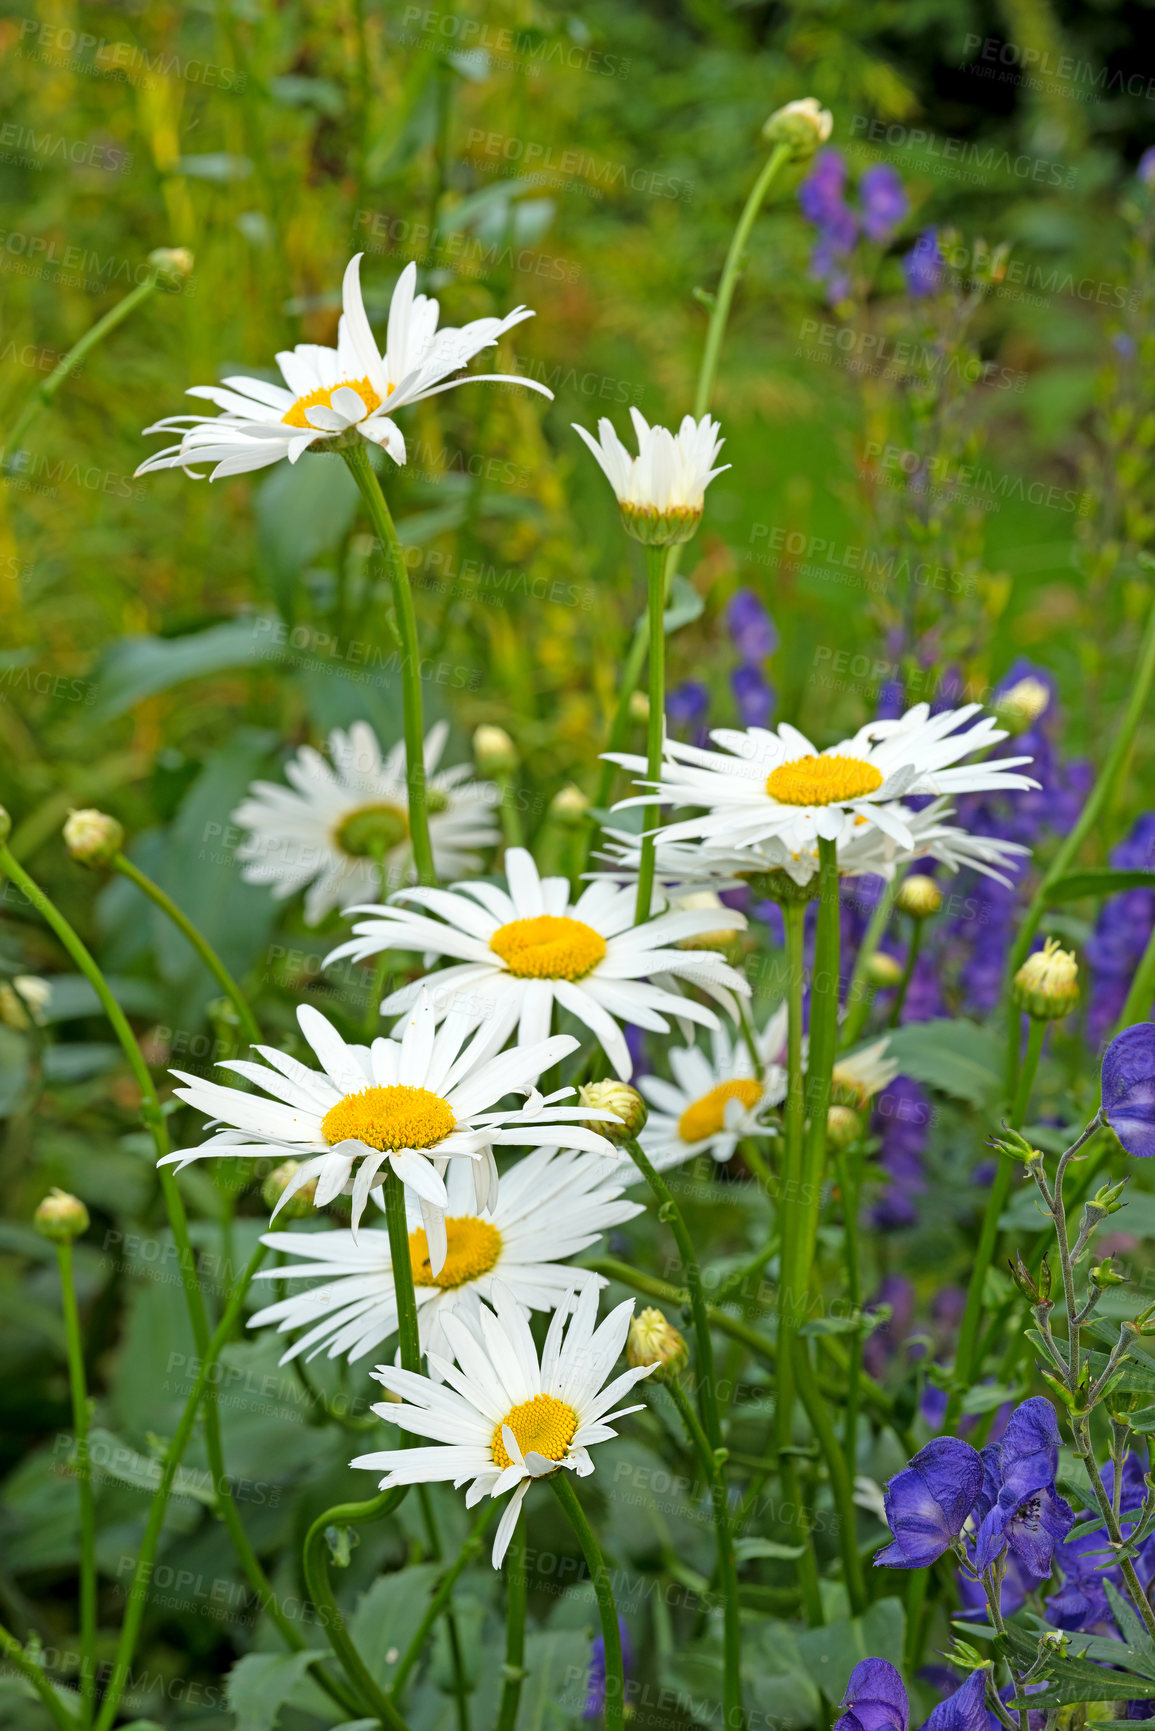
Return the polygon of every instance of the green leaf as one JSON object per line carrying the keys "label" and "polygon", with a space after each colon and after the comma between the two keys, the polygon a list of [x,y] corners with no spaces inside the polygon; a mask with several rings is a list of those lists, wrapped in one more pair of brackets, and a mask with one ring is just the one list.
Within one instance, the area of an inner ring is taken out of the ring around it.
{"label": "green leaf", "polygon": [[841,1700],[853,1668],[863,1659],[881,1654],[897,1654],[903,1652],[905,1637],[905,1611],[899,1598],[887,1598],[874,1603],[861,1618],[842,1619],[798,1635],[798,1647],[810,1674],[829,1701]]}
{"label": "green leaf", "polygon": [[313,1660],[328,1655],[328,1650],[311,1649],[292,1653],[249,1653],[233,1664],[226,1681],[226,1694],[229,1707],[236,1717],[236,1731],[272,1731],[283,1703],[306,1674]]}
{"label": "green leaf", "polygon": [[760,1559],[792,1560],[804,1554],[805,1546],[784,1544],[763,1538],[749,1538],[736,1541],[734,1548],[736,1558],[740,1563]]}
{"label": "green leaf", "polygon": [[398,1664],[417,1630],[442,1569],[438,1564],[431,1563],[407,1567],[377,1578],[362,1596],[350,1623],[350,1635],[376,1680],[384,1688],[389,1688]]}
{"label": "green leaf", "polygon": [[228,621],[182,637],[162,638],[145,635],[122,639],[111,644],[101,657],[95,672],[94,721],[104,722],[128,712],[141,700],[191,680],[264,662],[276,644],[279,622],[272,618],[254,615]]}
{"label": "green leaf", "polygon": [[908,1024],[889,1034],[887,1056],[896,1060],[902,1074],[976,1106],[984,1106],[997,1097],[1003,1082],[1000,1066],[1000,1043],[993,1031],[962,1018]]}
{"label": "green leaf", "polygon": [[1118,1626],[1133,1654],[1142,1655],[1143,1663],[1140,1667],[1137,1658],[1131,1660],[1136,1667],[1142,1669],[1145,1675],[1155,1678],[1155,1645],[1141,1618],[1129,1600],[1124,1597],[1110,1580],[1104,1580],[1104,1587]]}
{"label": "green leaf", "polygon": [[[258,558],[271,596],[283,618],[293,621],[293,597],[302,572],[322,554],[337,546],[349,529],[357,512],[359,490],[343,459],[333,454],[311,452],[298,465],[278,464],[255,490],[255,506]],[[270,638],[263,647],[274,647]]]}
{"label": "green leaf", "polygon": [[704,601],[687,578],[679,574],[674,577],[663,618],[664,634],[669,635],[700,617],[704,610]]}
{"label": "green leaf", "polygon": [[1103,867],[1086,869],[1060,877],[1046,891],[1046,900],[1050,904],[1076,900],[1086,897],[1102,897],[1137,888],[1155,888],[1155,870],[1121,870]]}

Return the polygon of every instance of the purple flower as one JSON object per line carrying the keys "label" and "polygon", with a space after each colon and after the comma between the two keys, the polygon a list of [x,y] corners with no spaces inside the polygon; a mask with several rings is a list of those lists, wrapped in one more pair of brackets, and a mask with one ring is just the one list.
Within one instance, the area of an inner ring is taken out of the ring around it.
{"label": "purple flower", "polygon": [[954,1693],[935,1707],[923,1726],[922,1731],[990,1731],[991,1719],[986,1704],[985,1670],[974,1670]]}
{"label": "purple flower", "polygon": [[[1047,1621],[1070,1632],[1093,1632],[1115,1637],[1118,1633],[1104,1584],[1108,1580],[1121,1592],[1124,1586],[1119,1566],[1106,1567],[1111,1548],[1105,1527],[1101,1526],[1079,1537],[1066,1540],[1056,1548],[1055,1561],[1063,1579],[1060,1588],[1045,1601]],[[1121,1494],[1121,1528],[1125,1539],[1134,1528],[1135,1518],[1144,1501],[1146,1489],[1143,1464],[1129,1451],[1124,1460]],[[1149,1539],[1142,1544],[1135,1564],[1141,1582],[1146,1589],[1155,1573],[1155,1540]],[[1109,1500],[1114,1498],[1114,1463],[1109,1461],[1102,1470],[1101,1480]],[[1079,1520],[1085,1520],[1092,1511],[1083,1510]]]}
{"label": "purple flower", "polygon": [[939,249],[937,229],[930,228],[918,237],[912,249],[901,261],[908,294],[915,299],[926,298],[938,292],[941,285],[945,262]]}
{"label": "purple flower", "polygon": [[775,689],[765,681],[757,666],[742,664],[731,673],[730,683],[743,727],[767,727],[773,708],[775,699]]}
{"label": "purple flower", "polygon": [[864,231],[872,241],[887,243],[907,215],[909,206],[901,178],[892,166],[881,162],[868,168],[861,177],[858,189]]}
{"label": "purple flower", "polygon": [[843,197],[848,167],[842,155],[837,150],[824,150],[816,156],[809,175],[798,186],[798,201],[804,215],[817,226],[828,228],[837,225],[847,208]]}
{"label": "purple flower", "polygon": [[685,729],[690,731],[693,743],[697,745],[705,745],[706,735],[702,725],[709,707],[709,692],[703,684],[697,681],[686,680],[668,692],[665,705],[667,721],[672,729]]}
{"label": "purple flower", "polygon": [[1133,1025],[1122,1032],[1109,1045],[1102,1064],[1102,1090],[1103,1116],[1112,1127],[1127,1152],[1138,1157],[1155,1156],[1155,1023],[1146,1022]]}
{"label": "purple flower", "polygon": [[[591,1642],[590,1667],[587,1685],[587,1696],[582,1715],[584,1721],[596,1721],[603,1717],[606,1704],[606,1677],[604,1639],[600,1634]],[[632,1669],[632,1652],[624,1619],[619,1618],[619,1628],[622,1645],[623,1671],[627,1677]]]}
{"label": "purple flower", "polygon": [[1142,155],[1137,166],[1137,178],[1147,186],[1155,185],[1155,146],[1150,146]]}
{"label": "purple flower", "polygon": [[856,1665],[848,1682],[833,1731],[909,1731],[909,1704],[902,1678],[893,1664],[881,1658],[868,1658]]}
{"label": "purple flower", "polygon": [[923,1568],[936,1560],[957,1540],[983,1489],[983,1461],[977,1451],[965,1442],[949,1436],[933,1439],[886,1485],[884,1495],[887,1520],[895,1540],[875,1555],[875,1565],[899,1568]]}
{"label": "purple flower", "polygon": [[728,632],[741,660],[746,663],[758,663],[774,653],[779,644],[779,635],[771,617],[754,591],[750,589],[740,589],[733,595],[726,608],[725,619]]}
{"label": "purple flower", "polygon": [[1012,1414],[1000,1441],[985,1448],[982,1453],[983,1481],[975,1512],[980,1521],[975,1541],[975,1565],[983,1572],[1009,1549],[1036,1579],[1045,1579],[1051,1571],[1055,1546],[1065,1538],[1074,1520],[1073,1511],[1054,1489],[1060,1439],[1054,1409],[1044,1397],[1034,1397],[1023,1402]]}

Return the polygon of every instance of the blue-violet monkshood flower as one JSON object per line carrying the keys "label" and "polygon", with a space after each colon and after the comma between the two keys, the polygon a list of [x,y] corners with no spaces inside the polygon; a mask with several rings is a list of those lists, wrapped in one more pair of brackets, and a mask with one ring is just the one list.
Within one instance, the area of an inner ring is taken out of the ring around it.
{"label": "blue-violet monkshood flower", "polygon": [[983,1573],[1008,1549],[1037,1579],[1045,1579],[1051,1572],[1055,1546],[1063,1540],[1073,1524],[1074,1513],[1055,1488],[1060,1440],[1054,1409],[1046,1398],[1033,1396],[1013,1411],[1001,1439],[982,1451],[984,1478],[976,1509],[975,1565]]}
{"label": "blue-violet monkshood flower", "polygon": [[[909,1731],[909,1703],[900,1674],[889,1661],[869,1657],[856,1666],[849,1680],[833,1731]],[[989,1731],[993,1721],[986,1704],[985,1668],[972,1672],[956,1691],[932,1710],[920,1731]]]}
{"label": "blue-violet monkshood flower", "polygon": [[969,1444],[952,1436],[933,1439],[884,1488],[886,1518],[894,1537],[892,1543],[875,1554],[875,1565],[909,1569],[927,1567],[955,1545],[979,1497],[983,1481],[983,1465],[979,1453]]}
{"label": "blue-violet monkshood flower", "polygon": [[1147,1022],[1133,1025],[1122,1032],[1109,1045],[1102,1064],[1102,1115],[1114,1130],[1125,1150],[1132,1155],[1146,1158],[1155,1155],[1155,1024]]}

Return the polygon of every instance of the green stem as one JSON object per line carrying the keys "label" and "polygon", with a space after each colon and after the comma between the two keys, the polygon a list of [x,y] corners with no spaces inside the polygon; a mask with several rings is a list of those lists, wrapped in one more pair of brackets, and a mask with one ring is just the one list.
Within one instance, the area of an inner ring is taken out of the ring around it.
{"label": "green stem", "polygon": [[839,1543],[842,1556],[844,1577],[852,1616],[859,1616],[865,1611],[868,1601],[857,1542],[857,1516],[853,1496],[853,1481],[817,1383],[805,1341],[796,1338],[794,1342],[796,1386],[825,1462],[837,1519]]}
{"label": "green stem", "polygon": [[586,869],[600,820],[592,813],[607,810],[618,765],[607,760],[607,754],[619,754],[625,745],[630,718],[630,700],[638,685],[647,650],[647,634],[643,627],[645,621],[639,620],[633,634],[621,676],[618,700],[602,758],[597,787],[587,828],[585,856],[582,862],[582,871]]}
{"label": "green stem", "polygon": [[261,1032],[245,995],[204,935],[160,887],[135,866],[124,854],[118,853],[111,862],[112,867],[145,894],[183,934],[234,1006],[247,1039],[253,1046],[261,1043]]}
{"label": "green stem", "polygon": [[401,648],[404,729],[410,833],[418,882],[427,886],[437,883],[428,823],[424,758],[424,729],[419,646],[415,610],[407,566],[390,511],[362,439],[340,452],[357,482],[389,569]]}
{"label": "green stem", "polygon": [[11,430],[4,453],[2,473],[11,474],[11,460],[19,453],[23,436],[40,410],[50,406],[56,394],[69,376],[78,368],[90,352],[153,294],[158,286],[159,274],[156,267],[150,267],[150,274],[90,328],[59,362],[49,377],[38,386],[18,416]]}
{"label": "green stem", "polygon": [[[805,1082],[802,1059],[803,1023],[805,903],[791,901],[782,904],[787,975],[787,1093],[784,1108],[784,1160],[778,1219],[780,1244],[778,1300],[778,1369],[774,1417],[774,1435],[784,1500],[797,1505],[797,1478],[792,1455],[795,1392],[791,1343],[795,1325],[790,1297],[792,1250],[800,1236],[802,1150],[805,1114]],[[810,1622],[821,1621],[815,1566],[813,1583],[802,1582]],[[808,1562],[803,1573],[812,1572]]]}
{"label": "green stem", "polygon": [[335,1505],[318,1516],[307,1533],[303,1549],[303,1572],[307,1591],[322,1615],[323,1625],[334,1652],[364,1703],[389,1731],[408,1731],[405,1721],[389,1696],[384,1693],[363,1660],[351,1638],[331,1586],[326,1559],[326,1530],[332,1526],[364,1524],[381,1518],[393,1512],[403,1499],[408,1487],[400,1486],[381,1493],[377,1497],[364,1502]]}
{"label": "green stem", "polygon": [[442,1578],[410,1643],[399,1663],[390,1688],[391,1698],[398,1700],[405,1683],[418,1660],[435,1622],[449,1602],[455,1584],[460,1575],[479,1555],[486,1531],[500,1506],[500,1501],[490,1499],[483,1507],[481,1514],[464,1543],[456,1559]]}
{"label": "green stem", "polygon": [[[648,686],[649,708],[647,726],[647,780],[652,784],[660,780],[665,736],[665,634],[664,628],[666,547],[647,546],[648,592]],[[661,807],[656,801],[644,808],[643,827],[634,924],[641,925],[650,918],[655,867],[656,837],[655,832],[660,821]]]}
{"label": "green stem", "polygon": [[76,1731],[76,1718],[54,1688],[39,1665],[29,1658],[20,1642],[6,1629],[0,1626],[0,1653],[33,1687],[59,1731]]}
{"label": "green stem", "polygon": [[924,921],[918,918],[911,918],[911,932],[904,969],[891,1010],[888,1025],[891,1029],[899,1027],[906,997],[921,947]]}
{"label": "green stem", "polygon": [[[498,812],[504,845],[507,849],[524,846],[524,835],[519,815],[515,805],[516,789],[513,774],[505,773],[493,777],[500,792]],[[613,765],[605,766],[612,773]]]}
{"label": "green stem", "polygon": [[665,1383],[698,1456],[711,1495],[717,1546],[718,1574],[722,1597],[724,1664],[723,1678],[724,1698],[724,1725],[732,1731],[743,1731],[746,1721],[742,1698],[741,1671],[741,1636],[737,1576],[730,1511],[723,1467],[702,1428],[692,1404],[676,1376]]}
{"label": "green stem", "polygon": [[495,1731],[515,1731],[523,1681],[526,1674],[524,1669],[527,1580],[524,1512],[521,1513],[509,1545],[504,1567],[506,1590],[506,1650],[503,1671],[503,1684]]}
{"label": "green stem", "polygon": [[[451,1606],[447,1605],[445,1610],[447,1634],[454,1680],[453,1687],[458,1723],[458,1731],[470,1731],[469,1690],[458,1626]],[[431,1558],[436,1562],[443,1561],[444,1551],[428,1483],[417,1486],[417,1493]]]}
{"label": "green stem", "polygon": [[91,1723],[95,1699],[95,1647],[97,1620],[96,1521],[88,1440],[89,1412],[82,1339],[75,1291],[72,1240],[67,1240],[56,1244],[60,1275],[75,1442],[81,1537],[80,1589],[81,1685],[83,1723]]}
{"label": "green stem", "polygon": [[875,993],[866,985],[866,971],[884,933],[908,868],[904,866],[897,869],[876,904],[857,954],[846,994],[847,1014],[843,1024],[840,1042],[841,1049],[846,1050],[857,1044]]}
{"label": "green stem", "polygon": [[721,349],[735,289],[752,228],[771,185],[781,169],[791,158],[791,147],[780,142],[774,147],[748,197],[732,237],[711,313],[698,378],[693,413],[698,420],[707,412],[713,391]]}
{"label": "green stem", "polygon": [[421,1369],[421,1351],[417,1308],[414,1288],[403,1182],[387,1163],[384,1181],[387,1226],[389,1237],[393,1279],[398,1313],[398,1333],[401,1362],[403,1369],[419,1374]]}
{"label": "green stem", "polygon": [[[996,1247],[1000,1219],[1009,1198],[1015,1167],[1009,1157],[1001,1156],[989,1194],[978,1246],[974,1260],[956,1357],[954,1384],[943,1422],[943,1433],[953,1435],[975,1367],[976,1349],[983,1312],[983,1293],[986,1274]],[[1026,1057],[1018,1080],[1010,1124],[1012,1129],[1020,1129],[1024,1121],[1048,1023],[1031,1017]],[[1018,1042],[1019,1011],[1013,1010],[1012,1042]]]}
{"label": "green stem", "polygon": [[219,1324],[200,1357],[199,1372],[165,1456],[159,1482],[153,1496],[126,1605],[113,1670],[96,1722],[96,1731],[109,1731],[116,1717],[129,1672],[147,1596],[152,1564],[161,1534],[166,1508],[181,1458],[191,1436],[196,1415],[217,1358],[230,1337],[252,1279],[264,1257],[266,1246],[259,1244],[232,1295]]}
{"label": "green stem", "polygon": [[584,1513],[567,1471],[562,1469],[549,1475],[548,1480],[564,1511],[579,1542],[596,1595],[603,1638],[605,1685],[605,1731],[623,1731],[624,1713],[624,1677],[620,1627],[610,1579],[594,1531]]}
{"label": "green stem", "polygon": [[801,1184],[803,1230],[798,1247],[797,1275],[797,1302],[805,1307],[816,1242],[825,1173],[827,1121],[832,1089],[832,1073],[837,1052],[840,954],[840,908],[836,842],[819,838],[820,884],[810,1011],[809,1044],[806,1077],[806,1105],[808,1119],[804,1135]]}

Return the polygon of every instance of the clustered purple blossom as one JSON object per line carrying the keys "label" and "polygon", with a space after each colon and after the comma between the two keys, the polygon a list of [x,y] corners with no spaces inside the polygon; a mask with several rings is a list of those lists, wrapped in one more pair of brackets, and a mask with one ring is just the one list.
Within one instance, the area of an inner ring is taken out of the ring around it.
{"label": "clustered purple blossom", "polygon": [[902,268],[908,294],[914,299],[928,298],[938,292],[941,287],[946,264],[939,247],[937,230],[932,227],[922,233],[909,253],[902,259]]}
{"label": "clustered purple blossom", "polygon": [[708,743],[708,735],[704,724],[709,705],[709,693],[705,685],[696,680],[685,680],[667,693],[665,709],[667,722],[672,732],[687,736],[694,745],[702,747]]}
{"label": "clustered purple blossom", "polygon": [[875,1203],[872,1213],[873,1224],[885,1232],[915,1225],[917,1215],[914,1198],[926,1190],[923,1161],[932,1114],[930,1102],[925,1090],[915,1081],[899,1075],[875,1099],[874,1128],[881,1138],[879,1164],[889,1181]]}
{"label": "clustered purple blossom", "polygon": [[742,724],[746,727],[766,727],[769,723],[776,699],[775,689],[765,680],[762,664],[778,647],[779,635],[772,619],[757,594],[752,589],[740,589],[730,598],[725,615],[726,626],[740,662],[731,675],[730,683]]}
{"label": "clustered purple blossom", "polygon": [[824,150],[816,156],[810,173],[797,189],[802,214],[819,230],[811,258],[811,276],[826,285],[827,297],[832,304],[846,298],[850,291],[849,260],[861,236],[886,246],[906,218],[909,206],[901,178],[889,164],[874,164],[863,173],[858,184],[858,209],[852,208],[846,198],[847,163],[837,150]]}
{"label": "clustered purple blossom", "polygon": [[[909,1731],[910,1721],[909,1701],[900,1674],[890,1662],[879,1658],[870,1658],[860,1662],[852,1672],[840,1709],[840,1716],[835,1722],[834,1731]],[[986,1704],[985,1672],[980,1669],[972,1672],[962,1685],[932,1710],[920,1731],[990,1731],[995,1721]]]}
{"label": "clustered purple blossom", "polygon": [[[1155,890],[1137,887],[1104,900],[1092,936],[1084,951],[1094,973],[1087,1028],[1089,1040],[1097,1045],[1119,1018],[1138,964],[1155,929]],[[1147,812],[1137,819],[1128,837],[1110,852],[1110,866],[1120,870],[1150,870],[1155,864],[1155,812]]]}

